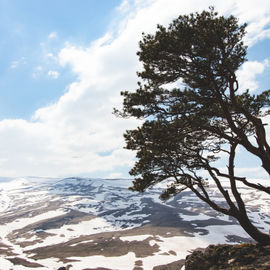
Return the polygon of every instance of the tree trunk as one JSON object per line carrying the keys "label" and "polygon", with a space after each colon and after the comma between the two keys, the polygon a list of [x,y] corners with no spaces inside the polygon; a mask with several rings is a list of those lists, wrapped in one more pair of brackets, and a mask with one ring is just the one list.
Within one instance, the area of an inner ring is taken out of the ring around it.
{"label": "tree trunk", "polygon": [[239,222],[243,229],[257,242],[263,245],[270,245],[270,234],[264,233],[256,228],[251,222],[247,215],[239,213],[235,217]]}
{"label": "tree trunk", "polygon": [[260,159],[262,160],[262,166],[268,173],[270,176],[270,162],[269,158],[265,157]]}

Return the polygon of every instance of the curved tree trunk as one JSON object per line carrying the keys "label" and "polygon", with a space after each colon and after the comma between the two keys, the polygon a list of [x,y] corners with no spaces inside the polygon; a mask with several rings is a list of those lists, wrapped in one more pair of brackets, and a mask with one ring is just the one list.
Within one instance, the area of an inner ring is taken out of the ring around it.
{"label": "curved tree trunk", "polygon": [[262,166],[265,170],[266,171],[267,171],[270,176],[270,159],[267,158],[269,157],[264,157],[262,160],[261,158],[262,162]]}
{"label": "curved tree trunk", "polygon": [[270,245],[270,234],[264,233],[256,228],[251,222],[247,215],[239,213],[234,217],[238,220],[238,221],[242,227],[247,233],[249,235],[257,242],[263,245]]}

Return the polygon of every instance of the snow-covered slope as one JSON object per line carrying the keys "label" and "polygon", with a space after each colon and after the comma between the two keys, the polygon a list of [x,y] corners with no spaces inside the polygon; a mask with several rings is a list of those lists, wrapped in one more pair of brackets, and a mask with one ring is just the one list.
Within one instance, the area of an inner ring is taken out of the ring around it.
{"label": "snow-covered slope", "polygon": [[[161,185],[142,194],[129,191],[128,188],[131,184],[131,180],[116,179],[112,180],[76,178],[56,179],[30,178],[21,178],[0,184],[0,269],[57,269],[62,266],[67,266],[71,269],[79,270],[81,269],[102,267],[110,269],[132,269],[136,266],[142,269],[151,269],[155,266],[172,262],[185,257],[191,249],[217,243],[249,241],[248,236],[234,220],[213,211],[198,199],[190,192],[184,192],[166,203],[161,202],[159,198],[162,188]],[[250,214],[255,222],[267,232],[270,228],[270,200],[263,194],[242,187],[240,192],[244,195],[249,208]],[[211,195],[220,202],[218,194],[214,188]]]}

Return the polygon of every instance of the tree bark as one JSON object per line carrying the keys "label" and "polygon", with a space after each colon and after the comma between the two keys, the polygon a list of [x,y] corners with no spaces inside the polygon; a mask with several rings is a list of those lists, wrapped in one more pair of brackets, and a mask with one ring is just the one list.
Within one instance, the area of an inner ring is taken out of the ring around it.
{"label": "tree bark", "polygon": [[270,234],[264,233],[256,228],[251,222],[248,217],[244,214],[237,214],[235,217],[238,221],[242,227],[254,240],[263,245],[270,245]]}
{"label": "tree bark", "polygon": [[262,162],[262,166],[268,173],[270,176],[270,161],[267,157],[263,157],[261,158]]}

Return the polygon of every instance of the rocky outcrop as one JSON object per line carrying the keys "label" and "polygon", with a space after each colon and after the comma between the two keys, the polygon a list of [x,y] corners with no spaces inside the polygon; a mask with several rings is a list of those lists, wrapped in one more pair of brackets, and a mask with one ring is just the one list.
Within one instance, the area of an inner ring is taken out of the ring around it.
{"label": "rocky outcrop", "polygon": [[206,249],[202,250],[196,250],[190,255],[186,257],[185,266],[185,270],[216,270],[220,269],[225,270],[253,270],[257,269],[264,270],[270,270],[270,245],[266,246],[257,245],[253,244],[240,244],[238,245],[209,245]]}
{"label": "rocky outcrop", "polygon": [[185,263],[185,260],[178,260],[180,261],[176,261],[166,265],[155,266],[153,269],[154,270],[175,270],[179,269],[180,270]]}

